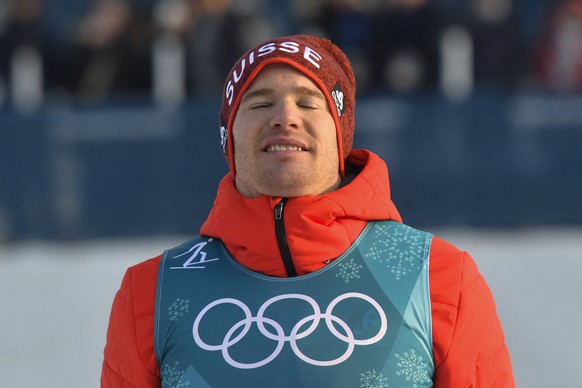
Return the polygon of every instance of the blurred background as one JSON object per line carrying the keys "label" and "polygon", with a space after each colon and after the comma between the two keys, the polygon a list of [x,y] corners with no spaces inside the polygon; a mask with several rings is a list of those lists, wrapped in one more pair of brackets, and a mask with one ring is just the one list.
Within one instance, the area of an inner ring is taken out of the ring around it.
{"label": "blurred background", "polygon": [[582,0],[75,0],[0,0],[0,334],[0,387],[97,387],[109,307],[126,268],[196,234],[212,205],[217,184],[228,169],[220,150],[218,115],[223,82],[234,61],[249,48],[274,36],[305,32],[330,38],[350,56],[356,75],[357,94],[355,147],[369,148],[387,160],[394,200],[407,223],[440,235],[472,253],[494,292],[514,361],[518,387],[576,386],[581,340],[576,323],[582,320],[581,283],[575,276],[582,264]]}

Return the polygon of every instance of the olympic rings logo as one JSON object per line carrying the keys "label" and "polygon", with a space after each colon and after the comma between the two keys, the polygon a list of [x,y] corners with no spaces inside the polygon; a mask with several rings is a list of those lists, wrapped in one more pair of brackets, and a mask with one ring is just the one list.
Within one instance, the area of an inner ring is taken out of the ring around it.
{"label": "olympic rings logo", "polygon": [[[259,309],[255,318],[246,304],[237,299],[231,298],[222,298],[208,304],[197,316],[193,325],[193,336],[196,343],[200,348],[210,351],[221,351],[224,359],[231,366],[241,369],[254,369],[268,364],[276,358],[283,349],[285,342],[289,342],[294,354],[306,363],[317,366],[331,366],[339,364],[347,360],[353,352],[356,345],[364,346],[374,344],[383,338],[387,331],[388,326],[386,315],[379,303],[367,295],[355,292],[349,292],[336,297],[329,305],[323,314],[314,298],[301,294],[285,294],[273,297],[266,301]],[[339,302],[350,298],[356,298],[364,300],[373,306],[378,313],[381,321],[378,333],[370,338],[356,339],[352,330],[345,321],[333,314],[334,309]],[[231,304],[240,308],[246,317],[229,328],[221,344],[207,344],[200,336],[199,329],[201,321],[209,310],[223,304]],[[318,360],[310,358],[299,349],[297,342],[313,333],[317,328],[322,318],[324,319],[328,329],[335,337],[347,344],[347,349],[342,355],[335,359],[327,360]],[[260,332],[266,338],[277,342],[275,349],[271,354],[262,360],[250,363],[244,363],[234,360],[229,353],[229,348],[241,341],[249,331],[254,322],[257,326]],[[283,328],[279,323],[264,315],[267,308],[274,303],[286,299],[298,299],[303,300],[310,304],[313,309],[313,313],[298,321],[292,329],[289,335],[286,335]],[[343,328],[344,334],[337,330],[334,323]],[[306,329],[301,330],[308,322],[312,322]],[[271,327],[275,332],[267,330],[266,325]]]}

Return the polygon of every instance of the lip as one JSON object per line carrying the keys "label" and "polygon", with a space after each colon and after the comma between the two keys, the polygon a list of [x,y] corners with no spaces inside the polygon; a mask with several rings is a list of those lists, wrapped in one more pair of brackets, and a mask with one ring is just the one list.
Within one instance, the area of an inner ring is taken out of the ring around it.
{"label": "lip", "polygon": [[[309,151],[309,149],[305,143],[301,141],[296,139],[292,139],[284,137],[273,138],[268,140],[263,144],[262,151],[266,152],[269,147],[277,145],[298,147],[303,150],[300,152]],[[287,150],[282,152],[288,152]],[[292,152],[297,152],[296,150]]]}

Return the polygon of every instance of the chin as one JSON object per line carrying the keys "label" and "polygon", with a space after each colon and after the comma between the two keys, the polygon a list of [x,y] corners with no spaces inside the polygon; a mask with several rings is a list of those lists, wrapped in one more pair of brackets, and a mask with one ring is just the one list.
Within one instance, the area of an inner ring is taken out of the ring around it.
{"label": "chin", "polygon": [[270,196],[279,197],[297,197],[301,196],[310,195],[310,188],[306,187],[305,182],[295,180],[291,181],[286,180],[284,181],[276,180],[271,182],[264,188],[263,192]]}

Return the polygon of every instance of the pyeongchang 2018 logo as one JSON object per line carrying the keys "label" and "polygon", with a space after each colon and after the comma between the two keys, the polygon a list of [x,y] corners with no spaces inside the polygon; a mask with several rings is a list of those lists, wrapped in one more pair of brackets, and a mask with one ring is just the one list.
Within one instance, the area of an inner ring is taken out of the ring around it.
{"label": "pyeongchang 2018 logo", "polygon": [[207,263],[219,260],[219,258],[207,258],[207,253],[203,249],[208,243],[214,241],[210,237],[207,242],[201,242],[196,244],[187,251],[183,253],[173,257],[173,259],[189,255],[188,259],[180,266],[172,266],[169,268],[173,270],[180,269],[202,269],[206,268],[206,263]]}
{"label": "pyeongchang 2018 logo", "polygon": [[[231,366],[241,369],[253,369],[265,366],[277,358],[287,342],[296,356],[303,361],[314,366],[331,366],[339,364],[347,360],[352,354],[356,346],[364,346],[371,345],[381,340],[387,332],[388,325],[386,315],[379,303],[369,296],[362,293],[351,292],[340,295],[330,302],[325,312],[321,312],[320,306],[313,298],[302,294],[283,294],[269,299],[262,304],[255,317],[246,304],[235,298],[222,298],[210,303],[200,311],[193,324],[193,336],[196,343],[200,348],[209,351],[220,351],[225,361]],[[353,298],[360,299],[370,304],[377,312],[380,318],[380,326],[377,333],[369,338],[355,338],[354,330],[342,319],[334,314],[334,308],[342,301]],[[319,360],[310,357],[303,353],[299,346],[298,341],[312,335],[323,319],[332,335],[347,345],[345,352],[335,359]],[[222,343],[211,344],[206,342],[203,335],[200,331],[200,326],[206,315],[211,309],[223,305],[230,305],[241,310],[244,314],[245,318],[233,325],[225,334]],[[234,359],[229,350],[242,340],[246,336],[253,324],[256,324],[259,331],[265,338],[276,342],[273,352],[265,358],[254,362],[244,363]],[[297,299],[305,301],[312,307],[313,313],[303,318],[296,323],[289,333],[285,333],[281,324],[265,315],[267,308],[276,303],[291,299]]]}

